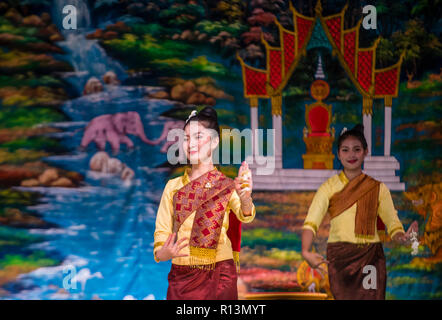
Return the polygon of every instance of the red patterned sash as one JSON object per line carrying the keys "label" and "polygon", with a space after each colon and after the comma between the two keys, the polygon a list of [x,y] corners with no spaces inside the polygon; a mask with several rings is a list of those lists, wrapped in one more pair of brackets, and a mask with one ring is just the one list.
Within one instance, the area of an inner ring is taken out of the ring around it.
{"label": "red patterned sash", "polygon": [[177,232],[186,219],[195,211],[196,211],[189,242],[191,266],[205,266],[209,268],[213,268],[216,262],[216,251],[227,206],[231,195],[234,190],[234,181],[215,169],[186,184],[175,193],[173,198],[174,214],[174,223],[173,232]]}

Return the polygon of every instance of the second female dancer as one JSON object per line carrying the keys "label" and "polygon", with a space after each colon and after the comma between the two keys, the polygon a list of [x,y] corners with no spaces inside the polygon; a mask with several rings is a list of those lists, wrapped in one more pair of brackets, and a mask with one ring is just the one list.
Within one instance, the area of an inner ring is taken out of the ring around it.
{"label": "second female dancer", "polygon": [[[338,158],[343,166],[343,170],[330,178],[321,185],[313,199],[303,226],[302,243],[302,254],[304,258],[311,267],[321,269],[321,264],[328,264],[328,271],[331,291],[335,299],[385,299],[386,287],[386,262],[382,244],[378,232],[386,227],[392,239],[401,244],[408,244],[412,232],[417,232],[417,222],[413,222],[406,233],[399,219],[389,190],[385,184],[363,173],[362,166],[365,157],[368,153],[367,143],[363,131],[363,126],[359,124],[352,129],[342,132],[338,140]],[[327,212],[330,214],[330,229],[327,248],[327,260],[317,253],[311,251],[312,243],[320,225]]]}
{"label": "second female dancer", "polygon": [[251,197],[252,187],[252,178],[247,163],[243,162],[239,170],[238,177],[233,180],[227,177],[213,165],[212,154],[219,144],[220,132],[216,111],[209,106],[199,112],[193,111],[187,120],[184,129],[183,150],[192,167],[187,168],[182,176],[169,180],[164,189],[157,214],[154,238],[154,257],[156,262],[172,260],[172,264],[168,279],[169,284],[167,294],[167,300],[238,300],[237,283],[237,268],[239,264],[239,257],[241,230],[241,223],[249,223],[254,219],[256,211]]}

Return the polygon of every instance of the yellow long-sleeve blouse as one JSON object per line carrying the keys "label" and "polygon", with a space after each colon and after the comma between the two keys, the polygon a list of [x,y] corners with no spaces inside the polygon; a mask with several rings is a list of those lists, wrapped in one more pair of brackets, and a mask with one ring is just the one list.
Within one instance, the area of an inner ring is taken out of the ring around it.
{"label": "yellow long-sleeve blouse", "polygon": [[[315,235],[322,221],[328,210],[330,198],[337,192],[341,191],[349,181],[342,170],[340,173],[331,177],[322,184],[316,193],[313,199],[302,229],[310,229]],[[355,204],[330,221],[330,227],[328,243],[339,242],[361,243],[361,239],[356,239],[354,231],[355,225],[355,221],[357,202]],[[390,236],[393,237],[397,232],[404,231],[402,224],[399,219],[392,200],[390,192],[384,183],[380,183],[379,196],[378,214],[385,225]],[[374,238],[363,239],[362,243],[381,242],[376,228]]]}
{"label": "yellow long-sleeve blouse", "polygon": [[[154,235],[154,258],[156,262],[159,262],[155,254],[162,246],[172,232],[173,226],[173,197],[175,193],[190,181],[188,174],[189,169],[186,169],[184,175],[168,181],[163,192],[157,213],[156,222],[156,227]],[[227,235],[227,231],[229,227],[229,213],[231,209],[239,220],[244,223],[248,223],[252,222],[256,214],[256,210],[254,204],[252,207],[252,214],[248,216],[244,215],[241,208],[241,201],[235,189],[229,201],[224,218],[216,254],[216,262],[231,259],[233,259],[232,246],[230,240]],[[177,240],[184,238],[190,238],[192,227],[195,216],[195,210],[184,222],[181,226],[177,235]],[[172,264],[183,265],[190,265],[190,259],[187,255],[186,257],[179,257],[172,259]],[[180,250],[180,253],[189,255],[190,251],[188,246]]]}

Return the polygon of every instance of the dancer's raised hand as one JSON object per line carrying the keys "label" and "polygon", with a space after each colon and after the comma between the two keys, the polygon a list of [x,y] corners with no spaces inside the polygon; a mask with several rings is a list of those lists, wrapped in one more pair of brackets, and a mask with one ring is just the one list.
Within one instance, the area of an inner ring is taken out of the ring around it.
{"label": "dancer's raised hand", "polygon": [[241,199],[247,199],[251,197],[252,190],[253,186],[252,175],[250,170],[246,161],[243,161],[240,168],[239,167],[238,175],[234,180],[236,190]]}

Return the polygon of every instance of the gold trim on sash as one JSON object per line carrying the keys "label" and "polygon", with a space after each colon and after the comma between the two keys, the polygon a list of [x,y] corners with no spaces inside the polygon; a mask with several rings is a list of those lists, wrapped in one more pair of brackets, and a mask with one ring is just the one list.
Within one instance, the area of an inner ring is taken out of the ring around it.
{"label": "gold trim on sash", "polygon": [[235,263],[236,268],[238,275],[240,272],[240,256],[238,251],[232,251],[234,263]]}
{"label": "gold trim on sash", "polygon": [[203,248],[190,246],[189,248],[190,250],[190,263],[191,267],[203,269],[208,270],[212,270],[215,268],[216,260],[216,249]]}

